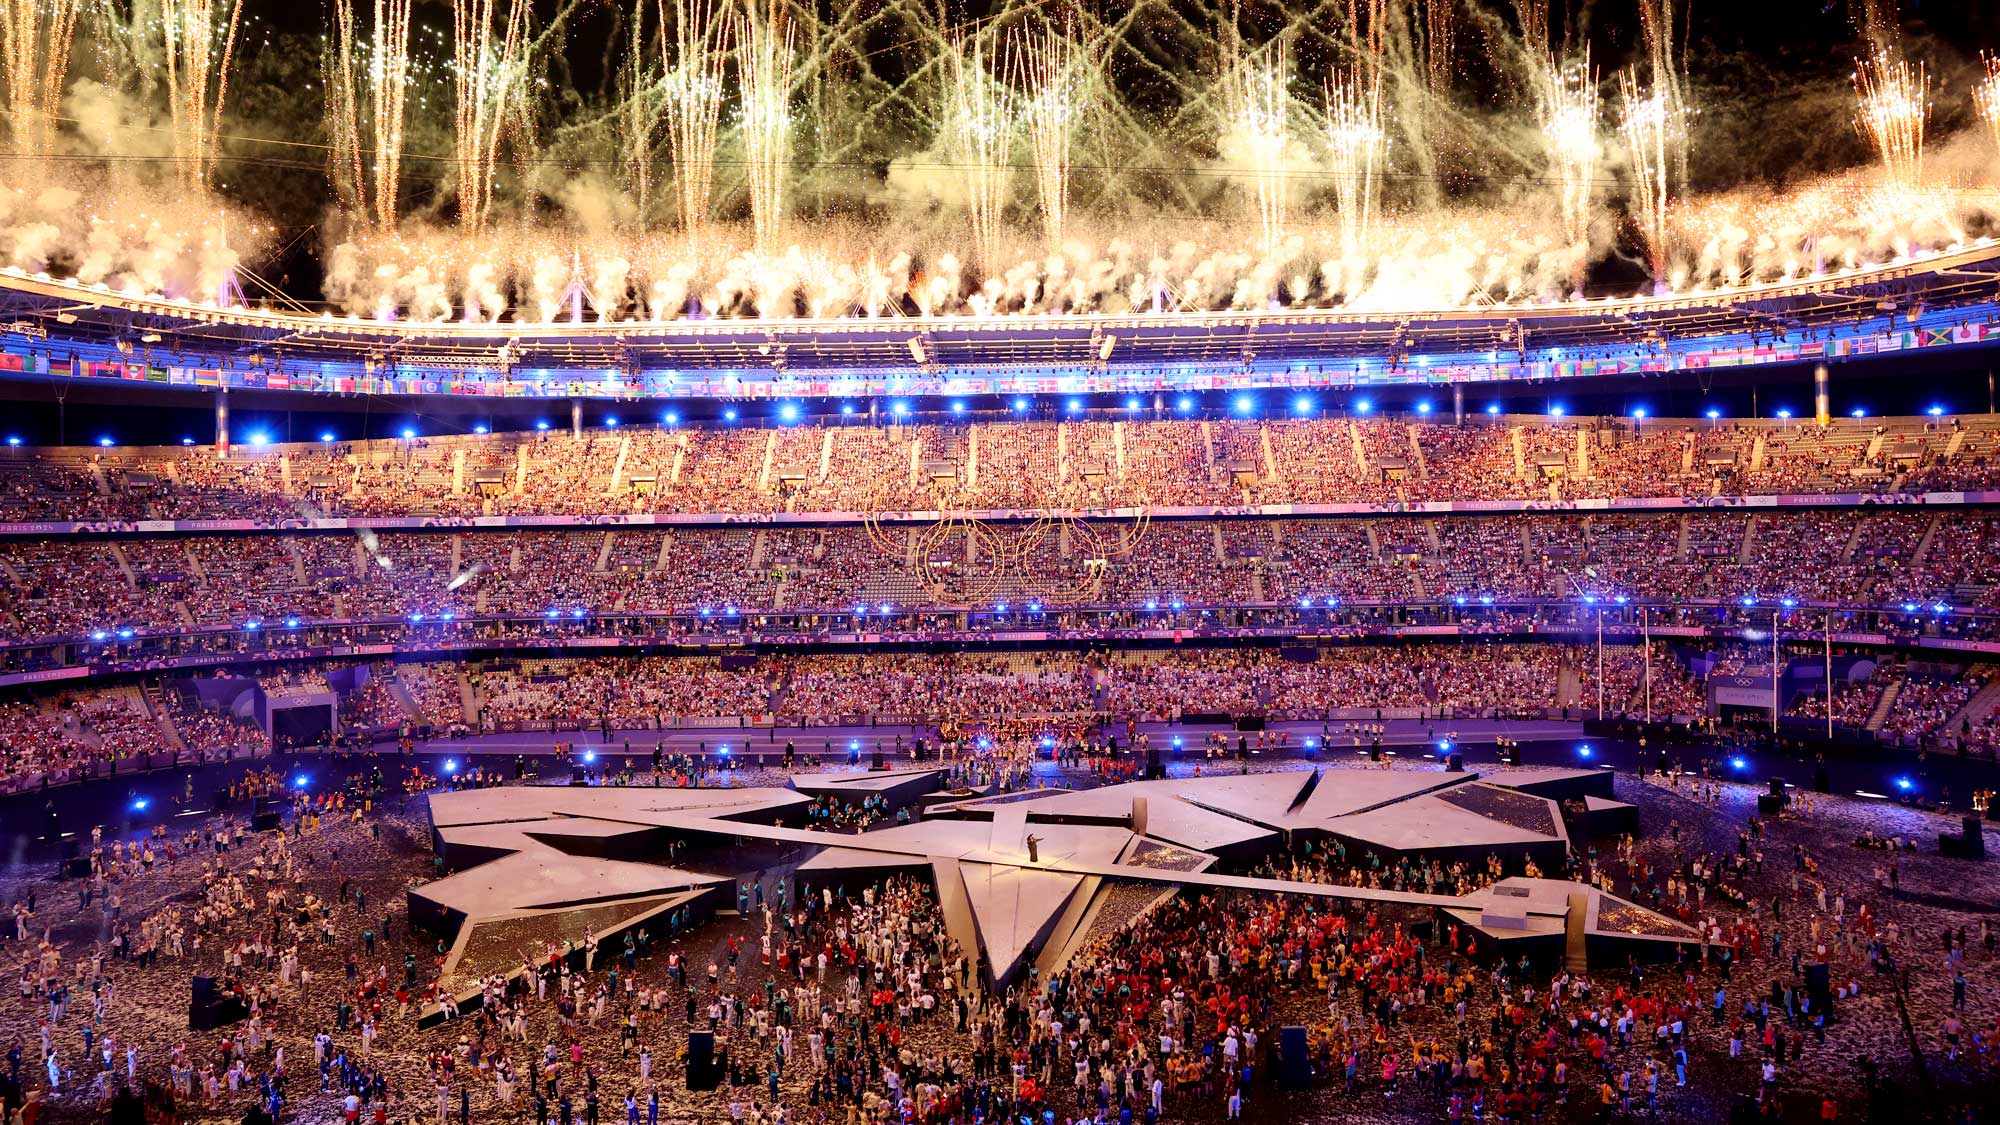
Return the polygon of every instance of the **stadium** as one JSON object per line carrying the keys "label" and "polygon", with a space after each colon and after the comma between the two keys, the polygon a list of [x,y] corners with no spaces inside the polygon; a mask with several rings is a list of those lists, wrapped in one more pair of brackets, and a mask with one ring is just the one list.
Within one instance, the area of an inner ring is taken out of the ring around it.
{"label": "stadium", "polygon": [[2000,58],[1991,15],[1870,2],[1801,14],[1462,0],[821,5],[784,0],[604,4],[439,0],[269,7],[249,0],[0,2],[8,144],[0,174],[0,883],[18,1002],[0,1017],[8,1121],[697,1123],[1400,1121],[1991,1121],[2000,1077],[2000,869],[1985,855],[2000,817]]}

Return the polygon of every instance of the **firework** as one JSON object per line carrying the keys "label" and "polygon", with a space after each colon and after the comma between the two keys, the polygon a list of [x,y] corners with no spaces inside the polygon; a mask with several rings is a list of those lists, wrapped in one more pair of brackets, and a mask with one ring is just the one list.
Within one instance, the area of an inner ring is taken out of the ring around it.
{"label": "firework", "polygon": [[6,67],[4,82],[11,132],[17,156],[34,157],[47,155],[53,148],[56,115],[63,88],[81,0],[0,0],[0,64]]}
{"label": "firework", "polygon": [[1859,62],[1853,80],[1858,99],[1856,128],[1876,153],[1887,186],[1912,189],[1921,181],[1924,139],[1929,117],[1929,82],[1924,68],[1883,51]]}
{"label": "firework", "polygon": [[1671,229],[1669,217],[1673,203],[1686,184],[1687,150],[1691,113],[1672,82],[1646,86],[1633,71],[1620,75],[1620,127],[1631,165],[1632,190],[1631,206],[1656,279],[1665,277]]}
{"label": "firework", "polygon": [[964,174],[974,243],[980,268],[990,271],[998,270],[998,241],[1008,189],[1010,148],[1015,110],[1013,93],[988,67],[984,36],[969,33],[954,42],[952,73],[946,117],[948,151]]}
{"label": "firework", "polygon": [[1454,74],[1454,57],[1456,33],[1456,0],[1424,0],[1424,43],[1426,74],[1429,91],[1434,98],[1444,99],[1448,96]]}
{"label": "firework", "polygon": [[1982,55],[1985,75],[1973,86],[1973,101],[1977,115],[1986,125],[1996,149],[2000,151],[2000,55]]}
{"label": "firework", "polygon": [[1031,146],[1045,246],[1056,249],[1063,237],[1071,163],[1070,151],[1073,134],[1084,108],[1083,59],[1068,29],[1049,24],[1038,30],[1019,30],[1013,42],[1013,67],[1023,88],[1021,109]]}
{"label": "firework", "polygon": [[745,0],[737,34],[742,105],[741,129],[754,232],[758,250],[770,251],[782,227],[786,175],[789,170],[794,72],[796,57],[793,26],[780,0]]}
{"label": "firework", "polygon": [[215,166],[221,113],[227,95],[229,74],[241,15],[242,0],[161,0],[161,28],[176,166],[184,189],[206,190]]}
{"label": "firework", "polygon": [[1388,139],[1383,127],[1380,91],[1365,85],[1356,75],[1331,77],[1326,84],[1323,107],[1323,130],[1328,148],[1344,250],[1349,255],[1366,248],[1373,227]]}
{"label": "firework", "polygon": [[727,21],[719,17],[712,0],[675,0],[675,51],[672,65],[666,74],[666,114],[682,227],[690,236],[707,220],[716,164],[716,146],[724,86],[724,70],[728,55]]}
{"label": "firework", "polygon": [[1229,133],[1221,140],[1224,150],[1238,149],[1248,161],[1266,253],[1274,251],[1284,236],[1288,205],[1288,187],[1285,163],[1290,141],[1289,51],[1282,41],[1260,50],[1241,53],[1228,74]]}
{"label": "firework", "polygon": [[501,142],[507,126],[521,113],[526,73],[528,0],[453,0],[455,124],[455,150],[460,224],[466,231],[477,232],[484,224],[492,204]]}
{"label": "firework", "polygon": [[1600,149],[1598,133],[1599,99],[1587,52],[1581,60],[1567,64],[1552,61],[1544,74],[1540,111],[1544,146],[1549,164],[1548,174],[1558,191],[1564,236],[1573,245],[1587,240]]}
{"label": "firework", "polygon": [[[396,223],[406,99],[411,71],[410,41],[412,0],[374,0],[372,42],[357,34],[354,0],[335,0],[335,46],[328,67],[329,158],[336,193],[352,213],[370,216],[378,229],[392,229]],[[357,46],[367,50],[364,80],[362,62],[356,58]]]}

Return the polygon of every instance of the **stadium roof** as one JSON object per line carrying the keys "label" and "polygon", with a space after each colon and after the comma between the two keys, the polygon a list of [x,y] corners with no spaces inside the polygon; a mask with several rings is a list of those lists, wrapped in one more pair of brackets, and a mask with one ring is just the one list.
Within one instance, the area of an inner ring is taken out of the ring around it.
{"label": "stadium roof", "polygon": [[1950,344],[1985,343],[2000,293],[2000,243],[1985,239],[1949,252],[1792,281],[1659,296],[1500,304],[1459,309],[1378,311],[1291,309],[1105,314],[629,321],[418,323],[319,315],[130,294],[0,269],[0,316],[9,376],[38,375],[53,369],[89,378],[121,365],[190,374],[154,380],[295,390],[626,397],[689,397],[1122,391],[1494,380],[1669,371],[1901,350],[1897,334],[1929,330]]}

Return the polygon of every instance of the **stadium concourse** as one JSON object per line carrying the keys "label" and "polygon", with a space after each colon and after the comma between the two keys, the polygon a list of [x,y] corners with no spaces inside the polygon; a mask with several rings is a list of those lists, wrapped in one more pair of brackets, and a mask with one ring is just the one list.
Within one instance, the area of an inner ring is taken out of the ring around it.
{"label": "stadium concourse", "polygon": [[0,801],[12,847],[3,882],[19,1002],[0,1016],[6,1102],[43,1121],[166,1120],[655,1122],[1325,1120],[1884,1119],[1980,1120],[2000,1075],[2000,874],[1983,858],[2000,735],[2000,513],[1992,416],[1749,422],[1510,415],[1280,418],[1078,409],[1058,419],[928,416],[871,424],[698,424],[215,448],[15,448],[0,454]]}

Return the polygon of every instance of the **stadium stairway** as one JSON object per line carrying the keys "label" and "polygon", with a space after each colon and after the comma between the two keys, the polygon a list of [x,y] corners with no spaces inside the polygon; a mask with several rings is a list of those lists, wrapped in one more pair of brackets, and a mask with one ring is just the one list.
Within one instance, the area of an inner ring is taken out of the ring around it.
{"label": "stadium stairway", "polygon": [[1967,725],[1979,726],[2000,707],[2000,669],[1992,665],[1977,665],[1967,674],[1983,676],[1986,682],[1964,705],[1947,720],[1942,729],[1954,736]]}
{"label": "stadium stairway", "polygon": [[142,700],[148,712],[158,727],[167,746],[177,752],[186,749],[185,741],[180,735],[172,717],[171,709],[164,706],[158,696],[159,687],[152,685],[141,685]]}
{"label": "stadium stairway", "polygon": [[1864,725],[1864,729],[1871,734],[1878,734],[1890,713],[1906,682],[1904,674],[1899,673],[1890,681],[1879,698]]}

